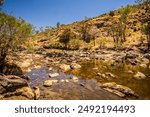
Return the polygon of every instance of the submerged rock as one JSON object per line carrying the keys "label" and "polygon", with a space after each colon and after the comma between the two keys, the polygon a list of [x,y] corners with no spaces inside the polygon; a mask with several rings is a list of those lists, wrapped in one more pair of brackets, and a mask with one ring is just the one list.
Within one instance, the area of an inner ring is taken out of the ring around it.
{"label": "submerged rock", "polygon": [[50,72],[49,77],[51,78],[60,76],[59,75],[59,73],[55,73],[51,74]]}
{"label": "submerged rock", "polygon": [[119,85],[114,82],[110,82],[112,83],[105,83],[101,85],[100,86],[108,91],[113,93],[121,97],[131,96],[138,97],[136,93],[135,95],[135,92],[131,89],[125,86]]}
{"label": "submerged rock", "polygon": [[142,73],[140,72],[136,72],[138,73],[134,75],[134,78],[139,79],[143,79],[147,77]]}
{"label": "submerged rock", "polygon": [[54,84],[52,83],[57,83],[59,81],[57,80],[48,80],[44,81],[43,85],[47,87],[50,87]]}
{"label": "submerged rock", "polygon": [[78,82],[79,78],[75,76],[74,75],[71,79],[74,81],[72,82]]}
{"label": "submerged rock", "polygon": [[51,67],[47,70],[52,71],[54,69]]}

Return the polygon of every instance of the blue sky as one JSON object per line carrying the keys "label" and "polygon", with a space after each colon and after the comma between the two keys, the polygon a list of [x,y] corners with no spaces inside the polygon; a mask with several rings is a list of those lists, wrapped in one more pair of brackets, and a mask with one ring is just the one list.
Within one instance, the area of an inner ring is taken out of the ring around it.
{"label": "blue sky", "polygon": [[34,25],[39,27],[42,26],[56,26],[56,23],[59,22],[62,24],[68,24],[77,21],[83,20],[86,17],[84,16],[90,17],[94,17],[109,11],[112,10],[114,10],[122,6],[129,4],[133,4],[135,3],[134,1],[136,0],[5,0],[5,2],[3,6],[3,10],[12,15],[19,17],[19,16],[26,20],[28,22]]}

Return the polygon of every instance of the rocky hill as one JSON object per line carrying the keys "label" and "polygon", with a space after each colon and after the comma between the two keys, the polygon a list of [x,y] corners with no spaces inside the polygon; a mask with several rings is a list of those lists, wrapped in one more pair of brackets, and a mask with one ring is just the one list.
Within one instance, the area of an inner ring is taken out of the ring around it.
{"label": "rocky hill", "polygon": [[[58,28],[53,28],[44,32],[42,32],[36,35],[35,47],[39,46],[42,47],[50,49],[48,48],[57,48],[59,49],[64,46],[59,42],[60,37],[64,31],[64,30],[69,29],[70,29],[74,36],[73,36],[68,44],[68,47],[71,49],[81,49],[86,48],[90,49],[105,48],[113,48],[115,45],[112,35],[110,34],[110,30],[112,30],[113,25],[118,23],[121,16],[120,15],[120,10],[124,8],[120,8],[120,9],[113,11],[108,12],[110,13],[103,14],[97,17],[86,19],[82,21],[78,22],[75,22],[71,24],[66,25],[62,25]],[[140,5],[126,6],[130,8],[130,12],[128,16],[127,24],[125,33],[126,39],[127,40],[123,43],[123,47],[128,48],[133,48],[133,46],[139,46],[142,42],[142,44],[146,43],[146,39],[145,35],[141,32],[143,25],[146,23],[141,21],[142,18],[146,17],[146,7],[142,4]],[[95,40],[92,40],[89,42],[88,43],[83,40],[82,35],[83,31],[83,28],[88,28],[90,33],[95,33],[94,36],[95,36]],[[95,45],[94,43],[95,41]]]}

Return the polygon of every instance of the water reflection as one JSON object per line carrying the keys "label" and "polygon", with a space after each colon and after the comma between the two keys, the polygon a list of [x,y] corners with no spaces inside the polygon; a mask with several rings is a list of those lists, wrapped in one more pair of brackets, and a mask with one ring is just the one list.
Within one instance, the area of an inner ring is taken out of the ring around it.
{"label": "water reflection", "polygon": [[[69,73],[76,74],[77,76],[81,76],[82,78],[91,79],[95,79],[99,82],[101,83],[112,82],[117,82],[115,83],[120,84],[126,86],[130,88],[139,94],[141,99],[150,99],[150,70],[147,66],[147,68],[142,68],[138,65],[134,66],[132,65],[128,65],[123,62],[124,63],[114,64],[116,63],[111,63],[107,61],[106,62],[98,60],[94,60],[90,61],[87,61],[80,63],[82,66],[83,67],[79,70],[74,70]],[[115,75],[117,77],[113,78],[102,78],[98,76],[97,77],[97,73],[101,73],[104,74],[106,73],[109,72]],[[132,77],[138,72],[138,71],[143,73],[148,77],[144,79],[136,79]]]}

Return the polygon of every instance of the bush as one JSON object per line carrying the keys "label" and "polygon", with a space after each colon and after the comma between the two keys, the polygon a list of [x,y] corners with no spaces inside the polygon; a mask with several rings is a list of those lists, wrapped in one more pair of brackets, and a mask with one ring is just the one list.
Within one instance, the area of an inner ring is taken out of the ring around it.
{"label": "bush", "polygon": [[64,45],[62,43],[58,42],[54,42],[50,44],[50,48],[57,49],[63,49],[64,47]]}
{"label": "bush", "polygon": [[67,44],[68,44],[71,38],[71,30],[67,28],[68,29],[65,29],[63,33],[61,35],[59,39],[59,42],[63,43],[67,49]]}
{"label": "bush", "polygon": [[115,15],[114,12],[115,11],[110,11],[109,15],[113,17]]}
{"label": "bush", "polygon": [[80,41],[82,40],[76,39],[72,39],[71,41],[70,39],[69,45],[69,49],[72,50],[78,50],[80,47],[82,42]]}
{"label": "bush", "polygon": [[32,33],[32,26],[30,24],[26,23],[24,19],[18,18],[18,19],[13,16],[10,16],[3,12],[0,12],[0,35],[1,33],[0,38],[0,59],[1,63],[0,65],[3,64],[7,55],[10,50],[15,50],[22,44],[23,44]]}

